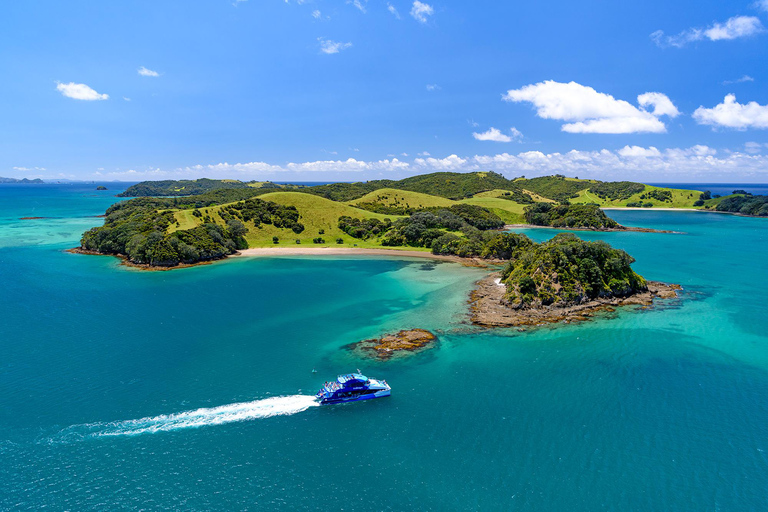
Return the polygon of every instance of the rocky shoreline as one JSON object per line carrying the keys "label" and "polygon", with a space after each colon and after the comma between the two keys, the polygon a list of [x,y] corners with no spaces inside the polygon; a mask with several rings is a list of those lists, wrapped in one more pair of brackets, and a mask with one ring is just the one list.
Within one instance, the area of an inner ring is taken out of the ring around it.
{"label": "rocky shoreline", "polygon": [[622,226],[614,228],[598,228],[576,227],[568,227],[546,226],[527,224],[508,224],[503,227],[504,230],[519,229],[553,229],[571,231],[582,231],[605,232],[631,232],[654,233],[681,234],[681,232],[669,230],[660,230],[649,228],[632,227]]}
{"label": "rocky shoreline", "polygon": [[591,320],[596,313],[613,311],[616,307],[627,306],[651,306],[656,298],[666,299],[676,298],[682,286],[647,280],[648,290],[628,297],[599,298],[579,304],[562,307],[551,306],[539,308],[526,308],[516,309],[509,306],[504,299],[506,288],[500,281],[500,273],[494,273],[477,282],[475,290],[471,293],[469,301],[471,322],[475,325],[483,327],[513,327],[536,326],[563,322],[567,323]]}

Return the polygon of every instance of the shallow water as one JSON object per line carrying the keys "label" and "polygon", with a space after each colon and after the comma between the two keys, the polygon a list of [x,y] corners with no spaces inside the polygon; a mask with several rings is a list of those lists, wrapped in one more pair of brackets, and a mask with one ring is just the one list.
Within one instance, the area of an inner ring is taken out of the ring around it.
{"label": "shallow water", "polygon": [[[102,221],[94,217],[115,199],[72,186],[41,189],[0,188],[0,502],[0,509],[274,509],[325,509],[708,510],[765,510],[768,505],[768,324],[764,305],[768,299],[768,220],[688,212],[610,211],[623,224],[681,231],[685,234],[621,233],[577,233],[584,238],[604,240],[633,254],[636,270],[648,278],[683,284],[685,295],[647,310],[624,311],[594,322],[521,332],[510,330],[478,331],[466,324],[465,296],[482,271],[445,263],[379,258],[243,258],[178,271],[154,273],[125,269],[113,258],[67,254],[83,230]],[[438,331],[438,348],[415,357],[383,363],[357,359],[344,345],[392,330],[416,327]],[[394,386],[391,398],[341,406],[313,407],[308,398],[325,380],[357,368]],[[554,230],[527,230],[538,241],[554,236]],[[19,222],[21,216],[61,217]]]}

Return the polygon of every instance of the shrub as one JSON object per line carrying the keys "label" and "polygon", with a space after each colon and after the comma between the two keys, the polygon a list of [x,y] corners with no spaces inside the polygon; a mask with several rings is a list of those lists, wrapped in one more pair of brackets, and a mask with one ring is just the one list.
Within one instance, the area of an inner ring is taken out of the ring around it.
{"label": "shrub", "polygon": [[345,241],[341,238],[337,238],[336,241],[337,244],[343,244],[344,242]]}
{"label": "shrub", "polygon": [[279,242],[279,238],[278,236],[274,236],[273,235],[272,240],[274,244],[278,244]]}

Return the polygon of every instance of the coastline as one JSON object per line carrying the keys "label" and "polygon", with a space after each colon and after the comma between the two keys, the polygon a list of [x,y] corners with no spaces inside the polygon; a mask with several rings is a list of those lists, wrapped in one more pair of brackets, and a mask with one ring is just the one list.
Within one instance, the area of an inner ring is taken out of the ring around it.
{"label": "coastline", "polygon": [[678,291],[682,290],[682,286],[647,280],[648,290],[628,297],[597,298],[583,303],[561,307],[552,306],[539,308],[515,309],[506,304],[504,298],[506,287],[499,282],[501,274],[494,272],[477,282],[468,302],[470,309],[470,320],[473,325],[487,328],[510,327],[531,327],[551,324],[580,322],[592,319],[596,313],[603,311],[610,312],[621,306],[651,306],[656,298],[670,299],[679,297]]}
{"label": "coastline", "polygon": [[403,250],[382,248],[321,247],[264,247],[262,248],[252,248],[241,250],[230,257],[264,257],[287,256],[377,256],[400,258],[420,258],[451,262],[473,267],[486,267],[490,265],[499,265],[506,263],[499,260],[489,260],[478,258],[465,258],[449,255],[436,255],[428,251]]}
{"label": "coastline", "polygon": [[574,227],[544,226],[525,224],[507,224],[501,229],[505,230],[518,229],[551,229],[571,231],[605,232],[630,232],[653,233],[682,234],[682,232],[669,230],[660,230],[648,228],[632,227],[623,226],[619,228],[596,228]]}

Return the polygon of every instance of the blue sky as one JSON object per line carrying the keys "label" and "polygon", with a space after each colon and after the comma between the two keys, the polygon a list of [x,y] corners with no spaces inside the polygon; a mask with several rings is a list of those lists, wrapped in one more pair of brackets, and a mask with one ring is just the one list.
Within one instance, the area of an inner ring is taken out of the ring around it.
{"label": "blue sky", "polygon": [[313,181],[394,178],[439,170],[495,170],[509,176],[561,173],[581,177],[667,181],[768,182],[768,2],[677,1],[509,2],[438,0],[279,0],[131,1],[113,2],[32,0],[4,4],[0,23],[0,176],[129,180],[208,177]]}

